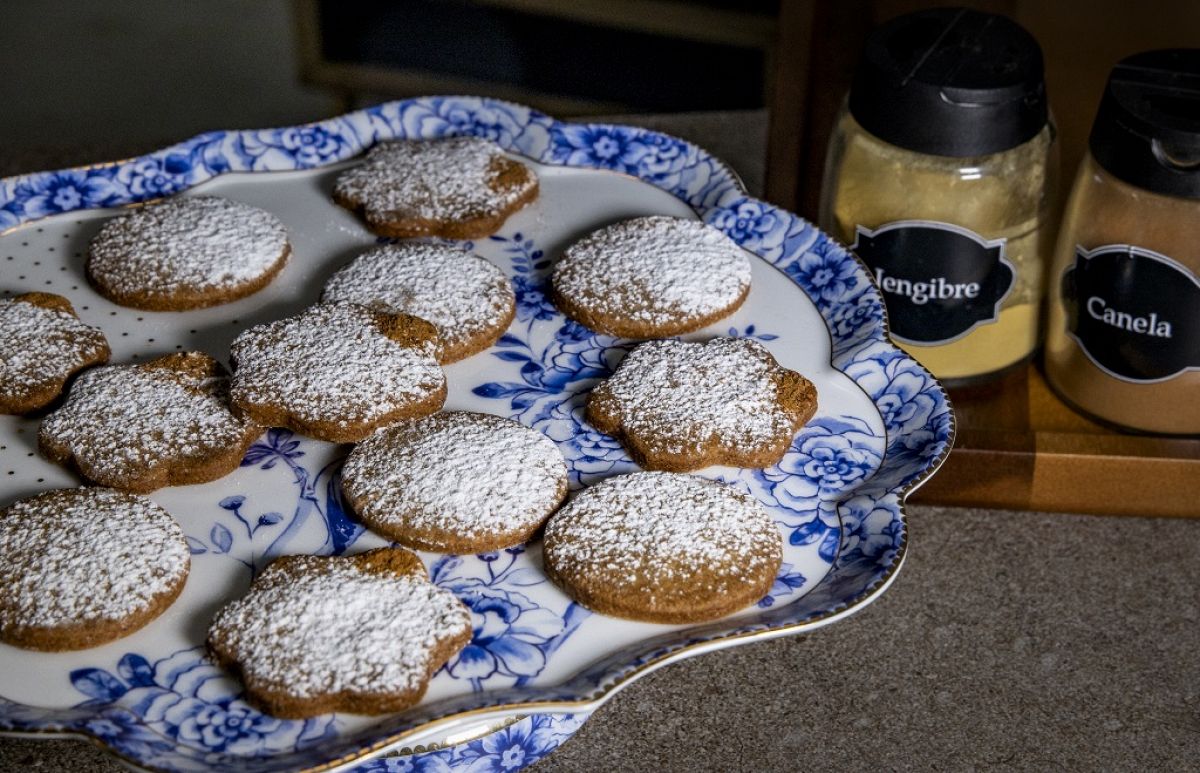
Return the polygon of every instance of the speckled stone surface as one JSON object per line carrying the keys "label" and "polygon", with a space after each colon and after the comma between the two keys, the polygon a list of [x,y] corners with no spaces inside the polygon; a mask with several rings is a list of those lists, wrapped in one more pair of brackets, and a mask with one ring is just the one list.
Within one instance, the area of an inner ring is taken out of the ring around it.
{"label": "speckled stone surface", "polygon": [[[867,610],[809,635],[748,645],[685,661],[642,678],[610,701],[564,746],[532,769],[536,773],[587,771],[998,770],[1196,770],[1200,759],[1200,520],[1108,518],[949,508],[910,507],[911,551],[894,586]],[[765,117],[761,112],[628,118],[695,141],[730,161],[754,191],[761,188]],[[123,769],[88,743],[0,738],[0,771]],[[0,175],[35,168],[0,155]],[[59,162],[51,155],[41,167]]]}
{"label": "speckled stone surface", "polygon": [[[595,714],[570,741],[531,770],[542,773],[594,770],[637,771],[833,770],[1195,770],[1200,747],[1200,521],[1072,516],[913,506],[910,514],[912,552],[893,587],[865,611],[804,637],[780,639],[709,654],[662,669],[633,684]],[[0,739],[0,770],[120,770],[117,765],[86,743]]]}
{"label": "speckled stone surface", "polygon": [[1142,770],[1196,770],[1200,742],[1200,521],[1113,518],[911,507],[911,554],[895,584],[878,602],[855,616],[809,635],[723,651],[674,665],[639,681],[596,713],[575,737],[533,769],[539,773],[586,770],[643,771],[652,759],[657,770]]}

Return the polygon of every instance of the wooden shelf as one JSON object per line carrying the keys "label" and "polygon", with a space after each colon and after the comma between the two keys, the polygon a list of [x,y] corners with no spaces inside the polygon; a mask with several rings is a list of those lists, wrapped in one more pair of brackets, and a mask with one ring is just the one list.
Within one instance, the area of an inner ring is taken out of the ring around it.
{"label": "wooden shelf", "polygon": [[1050,390],[1038,369],[1031,365],[982,387],[950,390],[958,423],[955,448],[940,471],[912,496],[917,503],[1121,515],[1200,517],[1200,438],[1166,438],[1120,433],[1097,424],[1072,411]]}

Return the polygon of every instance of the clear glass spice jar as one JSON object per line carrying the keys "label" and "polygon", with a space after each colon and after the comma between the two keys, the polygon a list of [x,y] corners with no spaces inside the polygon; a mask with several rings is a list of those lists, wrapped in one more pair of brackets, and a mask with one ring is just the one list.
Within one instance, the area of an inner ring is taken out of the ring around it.
{"label": "clear glass spice jar", "polygon": [[1095,418],[1127,429],[1164,434],[1200,434],[1200,50],[1172,50],[1141,53],[1120,62],[1111,74],[1089,138],[1089,152],[1082,163],[1066,208],[1050,278],[1045,365],[1047,381],[1065,401]]}
{"label": "clear glass spice jar", "polygon": [[849,95],[830,142],[820,213],[820,226],[846,242],[869,265],[885,299],[893,338],[940,378],[952,384],[984,380],[1025,362],[1038,346],[1042,275],[1053,246],[1052,195],[1057,169],[1057,152],[1046,103],[1041,52],[1035,40],[1019,25],[1003,17],[960,9],[937,9],[903,16],[879,28],[870,36]]}

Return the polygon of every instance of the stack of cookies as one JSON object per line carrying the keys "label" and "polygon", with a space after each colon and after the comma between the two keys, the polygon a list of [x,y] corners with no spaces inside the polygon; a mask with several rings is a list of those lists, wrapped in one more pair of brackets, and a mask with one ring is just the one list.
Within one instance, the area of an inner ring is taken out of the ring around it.
{"label": "stack of cookies", "polygon": [[[12,591],[0,604],[0,641],[45,651],[89,647],[127,635],[152,621],[178,597],[189,571],[188,550],[177,522],[144,495],[164,486],[209,482],[230,473],[264,427],[284,427],[322,441],[354,444],[342,471],[343,491],[359,520],[395,545],[349,557],[293,556],[277,560],[256,578],[246,595],[217,612],[207,639],[213,657],[243,681],[249,700],[278,717],[304,717],[330,711],[384,714],[419,702],[432,675],[472,638],[471,613],[454,595],[432,584],[414,550],[473,554],[519,545],[544,532],[545,573],[571,598],[596,612],[645,621],[680,624],[715,619],[754,603],[769,590],[782,560],[782,536],[761,503],[727,485],[685,473],[711,465],[762,467],[777,463],[817,408],[815,387],[752,340],[723,337],[697,343],[675,340],[736,312],[751,290],[751,266],[744,252],[718,230],[696,221],[666,217],[637,217],[599,229],[565,248],[552,270],[552,299],[564,314],[598,333],[643,340],[588,398],[586,419],[616,438],[645,472],[611,478],[568,498],[568,470],[554,441],[536,430],[499,416],[442,410],[448,389],[444,365],[478,354],[494,344],[513,320],[516,299],[506,274],[485,259],[444,242],[400,241],[420,237],[468,239],[489,235],[539,194],[536,173],[484,139],[450,139],[380,143],[334,185],[334,201],[360,214],[371,231],[396,241],[361,254],[328,278],[320,302],[295,316],[246,329],[231,345],[231,372],[206,352],[184,352],[136,365],[105,365],[110,353],[103,332],[80,322],[66,298],[37,293],[0,301],[0,412],[46,412],[38,435],[41,454],[76,471],[94,487],[43,493],[0,511],[0,577]],[[120,305],[177,312],[224,303],[256,293],[284,269],[291,251],[286,228],[271,214],[242,203],[210,196],[182,196],[147,205],[108,222],[91,242],[85,272],[96,290]]]}

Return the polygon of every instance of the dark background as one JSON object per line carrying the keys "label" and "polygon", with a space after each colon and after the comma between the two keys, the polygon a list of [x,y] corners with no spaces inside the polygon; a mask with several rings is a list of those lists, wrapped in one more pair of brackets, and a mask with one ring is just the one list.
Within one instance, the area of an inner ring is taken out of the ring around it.
{"label": "dark background", "polygon": [[[209,129],[262,127],[314,120],[385,99],[433,93],[479,94],[521,101],[560,116],[758,109],[770,110],[767,198],[813,216],[830,125],[848,86],[863,37],[872,26],[895,15],[940,3],[917,0],[311,0],[206,0],[168,4],[149,0],[14,0],[0,8],[0,153],[37,159],[30,149],[49,149],[48,157],[96,161],[103,155],[138,153]],[[1013,16],[1039,39],[1045,52],[1051,106],[1060,131],[1065,184],[1076,169],[1107,72],[1124,55],[1156,47],[1200,45],[1200,3],[1187,0],[973,0],[965,5]]]}
{"label": "dark background", "polygon": [[[1181,519],[1095,518],[917,506],[910,509],[913,551],[894,588],[861,614],[812,634],[712,654],[661,670],[614,698],[569,743],[541,764],[544,771],[655,770],[1194,770],[1200,741],[1200,667],[1196,645],[1200,548],[1194,524]],[[332,11],[349,36],[325,49],[315,3],[280,0],[200,0],[166,3],[145,0],[3,0],[0,8],[0,174],[130,155],[210,129],[262,127],[317,119],[382,98],[452,91],[523,99],[561,116],[623,112],[728,153],[742,171],[759,167],[735,145],[757,148],[766,108],[772,112],[769,174],[774,199],[798,205],[817,185],[827,123],[844,93],[864,31],[879,21],[926,4],[896,0],[780,1],[777,17],[734,25],[720,8],[649,0],[526,0],[436,3],[439,12],[465,8],[476,20],[427,30],[419,42],[407,26],[350,25],[363,6],[347,0]],[[1200,3],[1181,0],[1013,0],[971,4],[1013,15],[1039,38],[1046,52],[1050,99],[1059,125],[1068,177],[1078,161],[1106,73],[1116,59],[1140,49],[1200,44]],[[672,54],[684,72],[734,72],[734,62],[759,56],[762,72],[718,89],[702,79],[668,90],[661,60],[630,66],[633,44],[601,42],[611,27],[719,46],[705,54]],[[592,38],[593,62],[572,48],[552,61],[528,33],[536,24],[509,17],[503,34],[483,25],[491,9],[548,13],[561,5]],[[89,744],[3,740],[0,770],[91,770],[106,760]],[[433,57],[458,69],[438,74],[421,58],[411,67],[373,66],[366,54]],[[487,48],[490,79],[447,56],[442,41],[458,44],[459,57]],[[636,113],[750,107],[714,121],[699,116],[645,119]],[[559,75],[592,90],[579,93],[544,93]],[[1121,476],[1134,496],[1147,496],[1134,477]]]}

